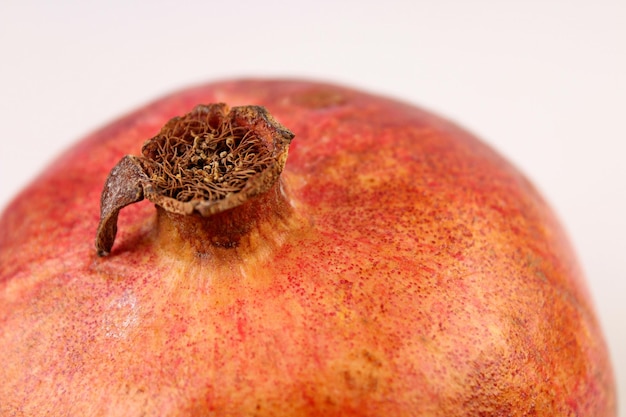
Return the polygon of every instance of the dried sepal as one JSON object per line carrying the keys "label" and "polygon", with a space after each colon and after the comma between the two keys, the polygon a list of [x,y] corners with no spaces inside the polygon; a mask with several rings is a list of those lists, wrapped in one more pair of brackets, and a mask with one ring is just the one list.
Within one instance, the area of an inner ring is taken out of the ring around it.
{"label": "dried sepal", "polygon": [[101,208],[100,221],[97,232],[96,241],[96,248],[99,256],[104,256],[109,254],[115,239],[117,231],[117,221],[120,210],[127,205],[140,201],[144,199],[144,187],[148,179],[144,172],[140,159],[134,156],[129,155],[122,158],[109,174],[106,181],[101,197]]}
{"label": "dried sepal", "polygon": [[127,156],[122,159],[111,172],[103,190],[100,226],[97,233],[96,244],[99,255],[103,256],[109,253],[115,239],[117,218],[121,208],[145,198],[173,213],[189,215],[196,213],[206,217],[240,205],[250,198],[268,191],[279,177],[286,161],[289,144],[294,135],[276,121],[262,106],[243,106],[230,109],[224,104],[199,105],[185,116],[174,118],[167,123],[156,136],[145,143],[142,149],[142,157]]}

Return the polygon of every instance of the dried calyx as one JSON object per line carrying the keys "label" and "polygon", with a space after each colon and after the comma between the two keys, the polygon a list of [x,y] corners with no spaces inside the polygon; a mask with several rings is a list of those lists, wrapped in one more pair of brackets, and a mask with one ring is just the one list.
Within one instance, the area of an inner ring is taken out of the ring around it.
{"label": "dried calyx", "polygon": [[113,168],[106,181],[101,198],[101,215],[96,240],[96,248],[100,256],[108,255],[115,240],[118,214],[123,207],[146,198],[170,213],[207,217],[241,205],[251,198],[267,192],[277,180],[285,164],[289,145],[294,135],[275,120],[262,106],[243,106],[230,109],[224,104],[199,105],[185,116],[172,119],[162,128],[159,134],[145,143],[142,149],[142,157],[126,156]]}

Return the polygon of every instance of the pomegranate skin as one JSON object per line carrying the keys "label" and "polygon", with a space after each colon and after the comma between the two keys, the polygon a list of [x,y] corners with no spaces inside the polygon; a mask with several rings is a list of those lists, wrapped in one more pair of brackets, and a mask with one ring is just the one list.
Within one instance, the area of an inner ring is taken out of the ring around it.
{"label": "pomegranate skin", "polygon": [[[296,80],[234,80],[191,88],[156,101],[85,138],[56,161],[11,203],[0,221],[0,415],[57,416],[250,416],[616,416],[615,389],[609,356],[579,265],[557,218],[532,185],[501,156],[460,127],[413,106],[339,86]],[[141,146],[171,118],[186,113],[198,104],[261,105],[295,134],[276,196],[288,203],[288,214],[274,214],[270,207],[238,246],[199,251],[194,237],[181,232],[146,200],[121,210],[117,239],[109,257],[98,257],[92,243],[99,220],[100,194],[107,174],[123,155],[140,153]]]}

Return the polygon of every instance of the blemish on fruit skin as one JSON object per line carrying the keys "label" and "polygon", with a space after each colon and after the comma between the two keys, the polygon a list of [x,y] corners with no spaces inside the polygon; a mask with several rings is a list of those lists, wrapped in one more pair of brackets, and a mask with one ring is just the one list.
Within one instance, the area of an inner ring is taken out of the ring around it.
{"label": "blemish on fruit skin", "polygon": [[103,321],[103,327],[106,337],[116,339],[126,339],[129,333],[139,325],[139,309],[136,296],[131,291],[125,291],[122,295],[110,301],[105,310]]}
{"label": "blemish on fruit skin", "polygon": [[321,89],[312,89],[307,91],[306,90],[294,95],[290,96],[287,103],[308,108],[314,110],[322,110],[340,106],[346,103],[348,99],[347,94],[338,92],[338,91],[330,89],[325,90]]}

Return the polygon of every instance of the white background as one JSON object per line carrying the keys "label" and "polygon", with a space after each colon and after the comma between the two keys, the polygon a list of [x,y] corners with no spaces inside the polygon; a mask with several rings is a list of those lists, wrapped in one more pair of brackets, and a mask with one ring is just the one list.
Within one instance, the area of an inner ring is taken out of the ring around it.
{"label": "white background", "polygon": [[580,255],[607,336],[618,378],[621,405],[626,401],[626,242],[626,1],[534,0],[331,1],[311,0],[307,2],[263,0],[177,2],[151,1],[108,1],[104,6],[86,1],[27,1],[1,0],[0,11],[0,207],[5,207],[9,200],[56,156],[79,138],[120,115],[163,94],[192,84],[234,76],[295,76],[334,81],[393,96],[427,107],[464,125],[505,154],[535,182],[560,215]]}

